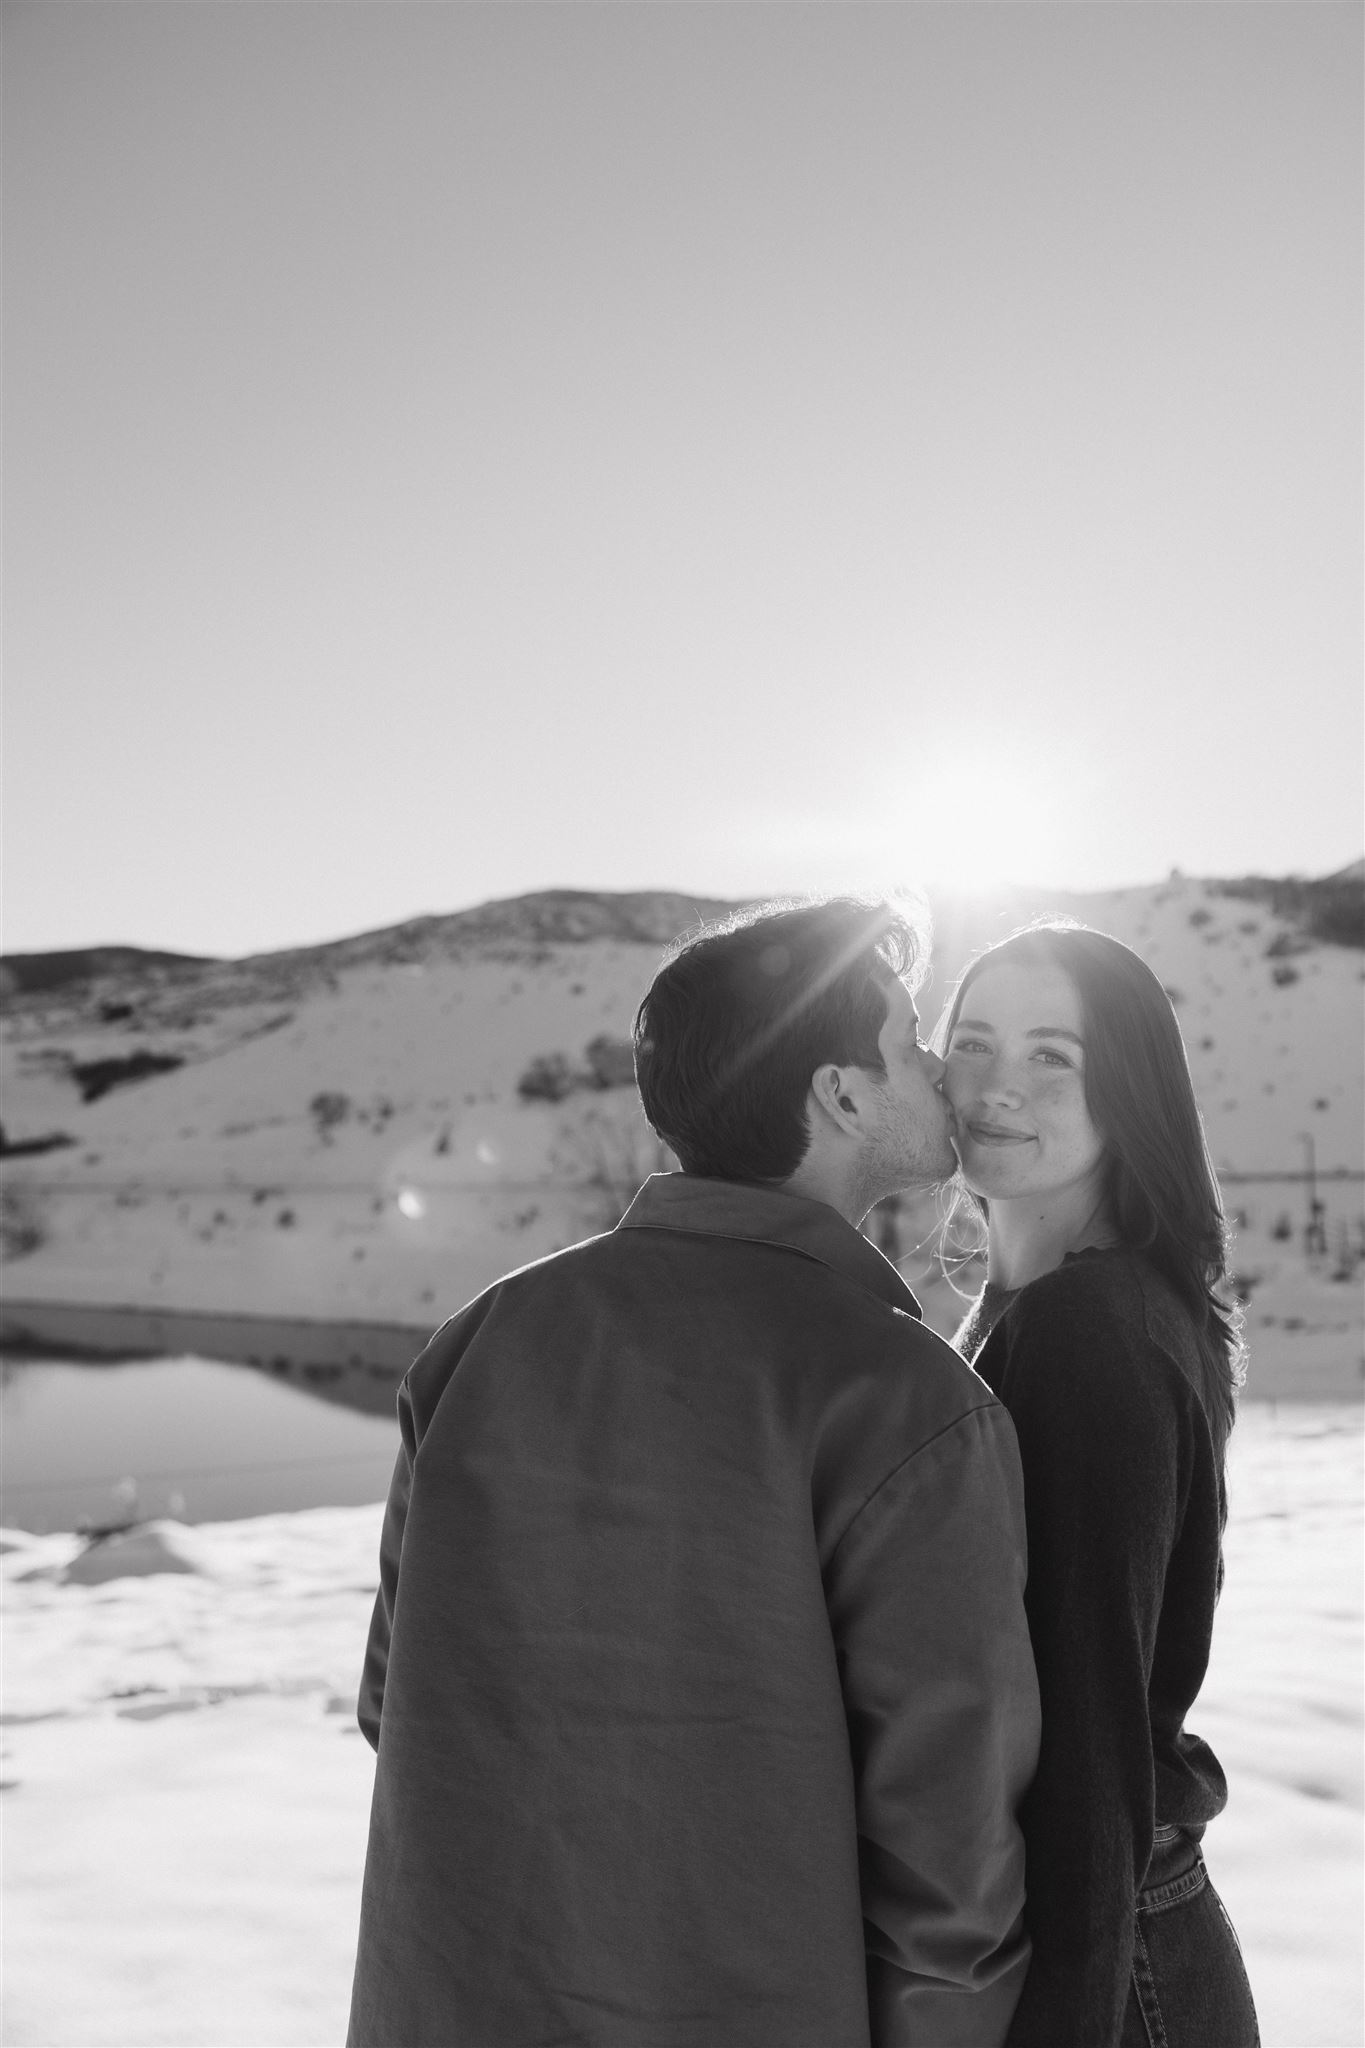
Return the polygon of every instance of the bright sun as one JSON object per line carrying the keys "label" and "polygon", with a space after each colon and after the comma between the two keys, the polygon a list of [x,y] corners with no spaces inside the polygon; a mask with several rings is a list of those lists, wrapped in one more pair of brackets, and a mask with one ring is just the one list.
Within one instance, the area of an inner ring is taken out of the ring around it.
{"label": "bright sun", "polygon": [[842,801],[784,817],[779,833],[766,820],[762,851],[773,873],[769,888],[927,891],[933,896],[985,893],[1014,886],[1085,887],[1086,850],[1103,818],[1104,799],[1097,799],[1084,765],[1029,755],[937,746],[920,754],[907,774],[891,750]]}
{"label": "bright sun", "polygon": [[973,891],[1052,879],[1060,866],[1063,816],[1060,791],[1040,792],[1037,782],[1026,774],[997,764],[977,762],[937,777],[929,787],[922,786],[905,806],[906,835],[915,872],[946,887]]}
{"label": "bright sun", "polygon": [[934,886],[935,893],[981,893],[1013,885],[1060,883],[1067,865],[1069,810],[1065,793],[1056,783],[1042,791],[1036,779],[1013,767],[976,761],[944,762],[939,773],[921,776],[890,798],[873,791],[854,817],[808,820],[801,834],[805,887],[879,887],[886,877],[912,888]]}

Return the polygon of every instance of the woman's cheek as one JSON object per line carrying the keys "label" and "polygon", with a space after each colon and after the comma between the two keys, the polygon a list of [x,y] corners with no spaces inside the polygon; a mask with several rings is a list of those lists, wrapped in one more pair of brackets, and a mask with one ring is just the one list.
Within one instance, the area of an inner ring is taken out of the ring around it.
{"label": "woman's cheek", "polygon": [[1035,1082],[1031,1090],[1034,1101],[1053,1107],[1084,1111],[1084,1095],[1079,1083],[1079,1076],[1052,1070]]}

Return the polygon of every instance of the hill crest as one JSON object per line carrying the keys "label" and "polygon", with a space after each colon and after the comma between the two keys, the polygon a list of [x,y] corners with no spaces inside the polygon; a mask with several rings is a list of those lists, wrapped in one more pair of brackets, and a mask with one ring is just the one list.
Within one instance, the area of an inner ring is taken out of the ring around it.
{"label": "hill crest", "polygon": [[[136,986],[186,991],[196,985],[224,984],[215,991],[224,998],[233,983],[297,993],[304,982],[361,964],[406,965],[479,953],[505,958],[508,952],[603,941],[664,946],[694,925],[722,918],[766,898],[717,898],[680,890],[608,891],[555,888],[485,902],[452,912],[434,913],[312,944],[234,956],[203,955],[117,945],[0,955],[0,1010],[97,990],[109,996]],[[1262,904],[1313,939],[1365,948],[1365,863],[1364,859],[1326,876],[1187,878],[1175,871],[1167,883],[1092,893],[1020,887],[966,897],[954,905],[954,922],[972,906],[994,905],[1022,920],[1049,904],[1074,915],[1086,905],[1189,886]]]}

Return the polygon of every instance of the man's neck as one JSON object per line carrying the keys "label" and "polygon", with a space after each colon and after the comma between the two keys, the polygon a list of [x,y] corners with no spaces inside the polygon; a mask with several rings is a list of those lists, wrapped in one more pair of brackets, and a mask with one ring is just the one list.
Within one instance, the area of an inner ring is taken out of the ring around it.
{"label": "man's neck", "polygon": [[892,1195],[934,1190],[942,1184],[935,1180],[887,1186],[879,1178],[873,1185],[855,1165],[841,1171],[826,1161],[812,1160],[809,1156],[794,1174],[781,1184],[783,1192],[822,1202],[834,1209],[856,1229],[860,1229],[877,1203]]}
{"label": "man's neck", "polygon": [[828,1161],[808,1157],[782,1185],[782,1192],[825,1203],[857,1229],[873,1204],[860,1205],[860,1192],[848,1184],[848,1176],[837,1172]]}
{"label": "man's neck", "polygon": [[1092,1246],[1113,1245],[1118,1239],[1103,1202],[1090,1187],[1060,1190],[1055,1195],[1011,1200],[990,1200],[988,1227],[988,1281],[1003,1288],[1016,1289],[1057,1268],[1068,1254]]}

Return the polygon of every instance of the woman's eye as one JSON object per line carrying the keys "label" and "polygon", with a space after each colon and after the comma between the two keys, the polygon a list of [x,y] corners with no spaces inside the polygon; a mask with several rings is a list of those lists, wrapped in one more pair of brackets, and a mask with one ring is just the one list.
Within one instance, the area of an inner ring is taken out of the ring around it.
{"label": "woman's eye", "polygon": [[1072,1062],[1063,1055],[1050,1048],[1040,1048],[1038,1057],[1049,1064],[1065,1068],[1070,1068]]}
{"label": "woman's eye", "polygon": [[950,1052],[954,1053],[982,1051],[987,1050],[984,1042],[974,1038],[955,1038],[950,1044]]}

